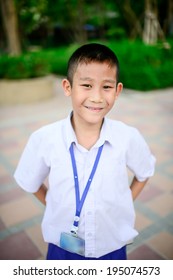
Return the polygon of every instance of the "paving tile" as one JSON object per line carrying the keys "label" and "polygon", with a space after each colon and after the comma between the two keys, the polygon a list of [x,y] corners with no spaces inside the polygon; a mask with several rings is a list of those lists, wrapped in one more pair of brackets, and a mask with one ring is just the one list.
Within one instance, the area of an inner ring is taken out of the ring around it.
{"label": "paving tile", "polygon": [[173,195],[168,193],[168,194],[161,195],[157,198],[156,198],[151,201],[147,203],[147,206],[160,216],[163,217],[167,215],[172,212],[173,212]]}
{"label": "paving tile", "polygon": [[4,175],[1,175],[0,173],[0,185],[3,186],[1,185],[6,185],[10,183],[11,183],[12,179],[9,175],[10,174],[6,175],[8,174]]}
{"label": "paving tile", "polygon": [[139,196],[138,199],[139,200],[142,202],[147,202],[153,199],[154,198],[155,198],[163,193],[163,191],[158,188],[154,186],[149,183],[149,185],[144,188],[144,189]]}
{"label": "paving tile", "polygon": [[8,145],[4,145],[6,146],[2,147],[2,151],[1,153],[7,157],[9,157],[9,158],[14,155],[16,154],[16,150],[18,149],[18,143],[17,145],[14,141],[13,143],[8,143]]}
{"label": "paving tile", "polygon": [[20,232],[20,233],[15,234],[8,237],[5,240],[1,241],[0,242],[0,259],[3,260],[32,260],[37,259],[41,257],[41,253],[40,252],[30,239],[24,232]]}
{"label": "paving tile", "polygon": [[140,213],[138,212],[140,211],[136,212],[136,217],[135,228],[138,229],[136,230],[140,232],[149,226],[153,223],[151,219],[150,219],[144,215]]}
{"label": "paving tile", "polygon": [[46,125],[46,122],[42,121],[37,121],[39,122],[32,122],[27,124],[26,126],[27,128],[30,132],[31,133],[43,126]]}
{"label": "paving tile", "polygon": [[0,176],[9,176],[9,172],[4,166],[1,161],[0,164]]}
{"label": "paving tile", "polygon": [[[166,166],[166,171],[171,177],[172,175],[172,180],[173,178],[173,167],[172,163],[169,163],[167,167]],[[172,157],[173,159],[173,156]]]}
{"label": "paving tile", "polygon": [[36,216],[41,214],[42,213],[41,208],[38,207],[32,200],[29,196],[27,197],[23,197],[18,199],[11,202],[6,203],[0,206],[0,215],[3,222],[7,227],[10,226],[23,222],[26,220],[33,218]]}
{"label": "paving tile", "polygon": [[14,127],[4,127],[6,128],[1,128],[0,132],[1,142],[1,144],[3,140],[4,141],[6,142],[7,138],[8,140],[11,139],[17,139],[20,135],[21,134],[20,130]]}
{"label": "paving tile", "polygon": [[13,175],[17,166],[17,163],[18,165],[20,155],[19,154],[17,150],[15,154],[12,155],[14,156],[9,158],[9,163],[11,166],[13,170],[12,169],[11,176],[13,180],[13,184],[15,184],[15,179],[14,181]]}
{"label": "paving tile", "polygon": [[8,191],[1,194],[0,197],[0,205],[5,203],[11,201],[18,199],[26,194],[24,192],[21,188],[15,188],[13,189]]}
{"label": "paving tile", "polygon": [[160,232],[154,236],[146,243],[150,245],[151,249],[152,248],[157,252],[161,252],[164,257],[165,255],[165,259],[172,260],[173,260],[173,235],[167,232]]}
{"label": "paving tile", "polygon": [[0,220],[0,231],[2,231],[6,229],[5,225],[1,219]]}
{"label": "paving tile", "polygon": [[152,150],[152,151],[154,154],[156,158],[157,162],[157,166],[159,166],[160,164],[164,165],[163,164],[167,163],[167,161],[172,160],[172,156],[170,152],[168,153],[166,153],[160,149],[160,144],[157,149],[155,146]]}
{"label": "paving tile", "polygon": [[148,246],[147,245],[144,245],[140,246],[136,249],[130,253],[128,255],[128,260],[163,260],[164,258],[159,254],[152,249]]}
{"label": "paving tile", "polygon": [[43,258],[45,258],[47,251],[47,244],[43,239],[42,233],[41,230],[41,225],[38,225],[31,227],[25,230],[26,233],[38,249],[41,253],[41,256],[42,254]]}
{"label": "paving tile", "polygon": [[152,179],[154,185],[165,192],[168,192],[172,190],[173,188],[173,183],[172,179],[166,176],[166,174],[161,174],[161,172],[156,172]]}

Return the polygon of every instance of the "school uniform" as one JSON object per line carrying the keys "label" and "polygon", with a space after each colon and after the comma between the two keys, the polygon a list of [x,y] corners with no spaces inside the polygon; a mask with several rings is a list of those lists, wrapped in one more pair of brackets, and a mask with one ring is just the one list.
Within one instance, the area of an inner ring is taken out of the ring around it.
{"label": "school uniform", "polygon": [[[48,191],[46,197],[46,205],[42,225],[42,231],[45,242],[49,243],[48,258],[51,258],[51,251],[57,251],[57,253],[52,253],[52,258],[55,258],[56,254],[63,258],[87,258],[91,259],[98,258],[102,258],[117,251],[121,250],[124,259],[125,257],[125,246],[139,234],[134,228],[135,218],[135,213],[128,177],[127,168],[131,170],[138,180],[142,182],[154,174],[155,159],[145,141],[138,130],[119,121],[111,120],[105,117],[102,127],[99,138],[95,145],[89,150],[78,144],[71,122],[71,113],[68,118],[43,127],[38,130],[31,135],[22,155],[14,175],[16,181],[27,192],[34,193],[38,191],[41,185],[47,177],[49,182]],[[95,173],[93,177],[80,214],[80,219],[78,225],[78,236],[85,241],[85,251],[83,256],[76,255],[65,251],[66,257],[60,246],[61,233],[70,233],[72,228],[76,211],[76,201],[75,182],[70,150],[72,146],[74,154],[78,175],[79,190],[81,199],[89,177],[100,146],[104,146],[103,147]]]}

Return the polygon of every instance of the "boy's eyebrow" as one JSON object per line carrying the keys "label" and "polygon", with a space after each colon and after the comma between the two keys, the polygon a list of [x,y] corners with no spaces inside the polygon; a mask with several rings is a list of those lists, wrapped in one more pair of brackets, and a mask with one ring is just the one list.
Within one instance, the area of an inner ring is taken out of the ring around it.
{"label": "boy's eyebrow", "polygon": [[116,80],[110,79],[105,79],[104,82],[105,82],[114,83],[112,84],[116,83]]}
{"label": "boy's eyebrow", "polygon": [[82,81],[89,81],[87,80],[91,81],[94,80],[92,78],[88,77],[84,77],[79,79]]}
{"label": "boy's eyebrow", "polygon": [[[116,83],[116,80],[112,79],[105,79],[102,81],[111,83],[113,84]],[[83,77],[85,78],[80,78],[81,81],[92,81],[95,80],[89,77]]]}

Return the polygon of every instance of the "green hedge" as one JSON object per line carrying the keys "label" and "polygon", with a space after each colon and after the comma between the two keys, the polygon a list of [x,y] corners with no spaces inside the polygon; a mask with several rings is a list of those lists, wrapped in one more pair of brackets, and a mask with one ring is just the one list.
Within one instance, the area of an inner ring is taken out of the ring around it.
{"label": "green hedge", "polygon": [[[170,42],[171,48],[169,49],[164,49],[162,45],[154,46],[147,46],[139,41],[131,42],[126,40],[124,41],[117,41],[103,42],[107,45],[117,54],[120,62],[120,78],[124,85],[124,87],[144,91],[168,87],[173,87],[173,77],[172,73],[173,65],[173,42]],[[66,75],[67,60],[78,45],[73,45],[71,46],[63,47],[56,49],[51,49],[30,53],[26,53],[18,57],[2,56],[0,58],[0,79],[23,79],[44,76],[51,73],[59,75]]]}

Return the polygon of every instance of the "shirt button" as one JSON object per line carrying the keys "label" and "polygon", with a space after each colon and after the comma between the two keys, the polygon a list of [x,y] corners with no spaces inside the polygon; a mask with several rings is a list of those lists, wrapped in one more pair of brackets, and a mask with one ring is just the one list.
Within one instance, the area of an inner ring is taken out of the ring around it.
{"label": "shirt button", "polygon": [[88,210],[87,215],[92,215],[92,213],[93,212],[89,211]]}
{"label": "shirt button", "polygon": [[87,234],[88,237],[92,237],[93,234],[91,232]]}

